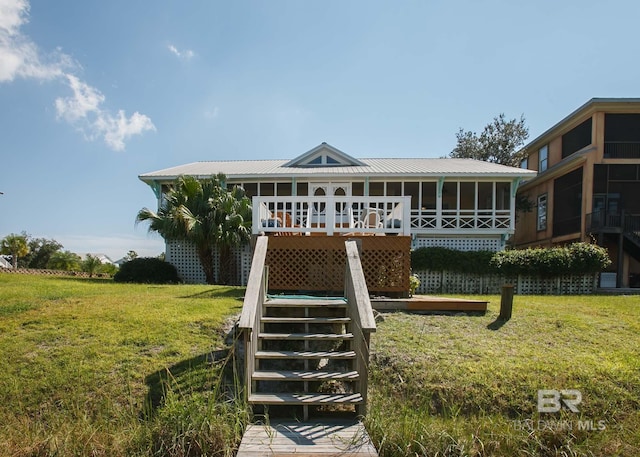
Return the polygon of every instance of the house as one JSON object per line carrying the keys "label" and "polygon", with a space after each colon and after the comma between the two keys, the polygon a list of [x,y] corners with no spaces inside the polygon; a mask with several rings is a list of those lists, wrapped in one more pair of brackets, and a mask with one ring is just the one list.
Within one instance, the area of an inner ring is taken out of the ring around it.
{"label": "house", "polygon": [[[412,247],[441,246],[462,250],[502,250],[515,228],[515,195],[520,181],[536,176],[535,171],[466,159],[418,158],[379,158],[357,159],[325,142],[291,160],[216,161],[192,163],[143,174],[138,177],[153,189],[160,205],[164,194],[179,175],[191,175],[202,178],[221,173],[226,174],[228,186],[241,185],[252,199],[253,215],[253,233],[300,236],[328,235],[337,236],[352,234],[395,235],[410,237]],[[168,242],[166,260],[175,265],[184,280],[196,282],[204,281],[194,250],[180,242]],[[243,272],[238,282],[246,281],[250,259],[246,251],[238,253]]]}
{"label": "house", "polygon": [[537,176],[520,185],[517,193],[533,202],[534,211],[519,214],[514,241],[517,248],[561,245],[567,243],[592,239],[608,249],[612,262],[609,272],[601,275],[602,287],[640,287],[640,172],[640,99],[623,98],[619,99],[593,98],[549,129],[526,146],[527,155],[522,164],[522,168],[538,171]]}

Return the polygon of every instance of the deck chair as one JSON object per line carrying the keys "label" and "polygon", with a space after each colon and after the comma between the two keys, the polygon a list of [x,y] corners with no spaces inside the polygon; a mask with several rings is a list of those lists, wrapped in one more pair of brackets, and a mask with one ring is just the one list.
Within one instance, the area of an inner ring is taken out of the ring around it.
{"label": "deck chair", "polygon": [[367,229],[372,229],[383,228],[383,226],[380,215],[377,209],[373,208],[368,208],[365,213],[363,211],[364,216],[359,220],[354,223],[354,228]]}

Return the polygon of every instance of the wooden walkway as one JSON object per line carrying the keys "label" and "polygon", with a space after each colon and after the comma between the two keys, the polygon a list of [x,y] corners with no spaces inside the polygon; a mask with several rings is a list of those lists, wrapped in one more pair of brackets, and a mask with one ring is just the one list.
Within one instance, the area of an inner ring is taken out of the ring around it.
{"label": "wooden walkway", "polygon": [[466,312],[487,312],[487,301],[455,298],[420,295],[415,295],[411,298],[392,299],[390,298],[375,298],[371,299],[371,303],[374,309],[380,311],[402,310],[409,311],[443,311]]}
{"label": "wooden walkway", "polygon": [[311,422],[294,422],[290,421],[276,422],[266,425],[250,424],[243,437],[236,457],[256,457],[260,456],[283,457],[287,456],[318,457],[338,456],[343,457],[377,457],[378,454],[362,423],[358,421],[319,420]]}

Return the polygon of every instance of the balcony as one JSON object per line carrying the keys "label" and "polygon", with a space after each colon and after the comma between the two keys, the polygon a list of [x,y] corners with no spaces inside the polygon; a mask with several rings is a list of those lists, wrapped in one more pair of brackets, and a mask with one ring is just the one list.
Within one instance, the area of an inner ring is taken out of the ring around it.
{"label": "balcony", "polygon": [[349,197],[335,196],[331,197],[284,196],[280,197],[253,197],[253,233],[276,233],[280,235],[309,235],[313,234],[342,235],[353,233],[359,233],[375,235],[410,235],[410,197]]}
{"label": "balcony", "polygon": [[619,212],[609,212],[604,210],[600,210],[586,215],[586,222],[587,228],[590,233],[608,232],[611,233],[625,233],[632,234],[636,236],[640,236],[640,214],[630,214],[623,211]]}

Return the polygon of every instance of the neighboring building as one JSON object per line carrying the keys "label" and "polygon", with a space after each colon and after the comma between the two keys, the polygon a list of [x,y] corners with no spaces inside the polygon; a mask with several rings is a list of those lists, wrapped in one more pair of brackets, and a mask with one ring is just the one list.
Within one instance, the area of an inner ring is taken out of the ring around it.
{"label": "neighboring building", "polygon": [[10,261],[10,257],[8,256],[6,256],[0,255],[0,268],[10,269],[13,268],[11,263]]}
{"label": "neighboring building", "polygon": [[[411,159],[393,158],[356,159],[325,143],[318,146],[292,160],[218,161],[192,163],[140,175],[140,179],[152,187],[160,205],[163,193],[179,175],[191,175],[202,178],[221,173],[226,174],[228,186],[240,185],[253,200],[253,234],[264,232],[285,235],[312,235],[316,234],[343,235],[356,232],[363,233],[412,236],[412,247],[441,246],[463,250],[502,250],[515,228],[515,194],[521,179],[536,176],[533,171],[467,159],[415,158]],[[203,279],[196,257],[190,248],[179,243],[167,243],[166,259],[175,265],[184,280],[199,281]]]}
{"label": "neighboring building", "polygon": [[538,176],[520,185],[518,193],[534,203],[533,212],[519,212],[514,240],[516,247],[551,246],[592,239],[608,249],[612,262],[609,273],[602,276],[605,281],[601,286],[640,287],[640,99],[615,99],[593,98],[526,146],[527,156],[521,167],[537,171]]}

